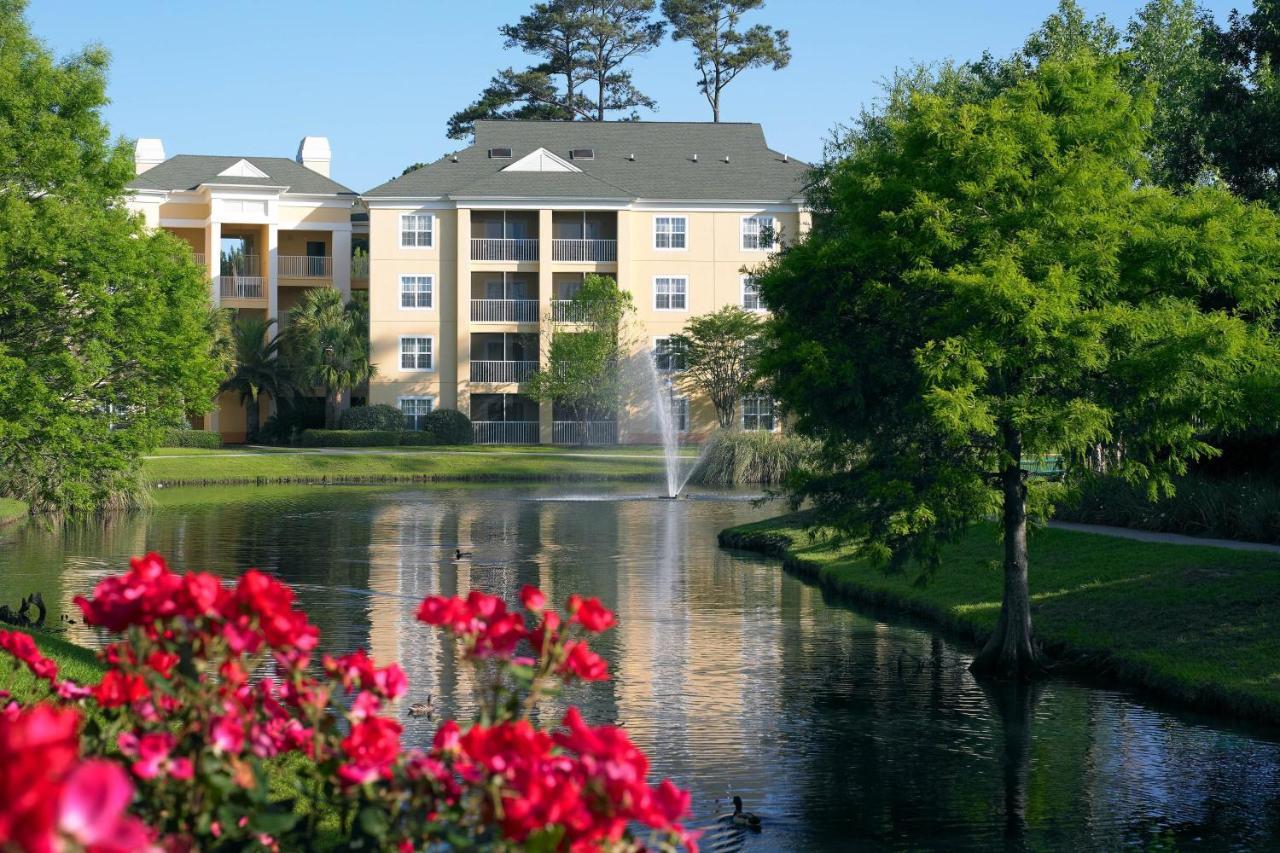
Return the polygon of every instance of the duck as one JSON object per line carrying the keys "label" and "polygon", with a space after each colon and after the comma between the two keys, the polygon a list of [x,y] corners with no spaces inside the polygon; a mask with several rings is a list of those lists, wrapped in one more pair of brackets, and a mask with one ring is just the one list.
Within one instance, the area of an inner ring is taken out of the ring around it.
{"label": "duck", "polygon": [[743,811],[743,803],[740,796],[733,796],[734,811],[731,817],[732,821],[735,825],[742,826],[759,831],[762,822],[760,816],[750,812]]}
{"label": "duck", "polygon": [[419,717],[430,717],[434,714],[433,695],[429,693],[425,702],[421,702],[410,705],[408,711],[410,716]]}
{"label": "duck", "polygon": [[472,553],[469,551],[464,551],[460,549],[455,549],[455,559],[461,560],[462,559],[471,557]]}

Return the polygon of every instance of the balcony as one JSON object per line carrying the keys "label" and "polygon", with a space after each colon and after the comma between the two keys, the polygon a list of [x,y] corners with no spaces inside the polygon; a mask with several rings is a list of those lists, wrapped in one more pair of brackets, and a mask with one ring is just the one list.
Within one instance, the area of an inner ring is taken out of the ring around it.
{"label": "balcony", "polygon": [[474,443],[479,444],[539,444],[539,423],[535,421],[473,421]]}
{"label": "balcony", "polygon": [[535,238],[471,238],[471,260],[480,261],[537,261],[539,256],[538,247],[539,240]]}
{"label": "balcony", "polygon": [[577,421],[553,421],[553,443],[564,445],[582,445],[597,446],[616,445],[618,441],[617,422],[612,420],[602,421],[586,421],[586,441],[582,442],[583,424]]}
{"label": "balcony", "polygon": [[252,299],[257,300],[264,299],[264,288],[262,276],[223,275],[218,277],[218,290],[222,299]]}
{"label": "balcony", "polygon": [[552,321],[558,323],[581,323],[586,322],[584,312],[580,306],[576,305],[575,300],[569,299],[552,300]]}
{"label": "balcony", "polygon": [[311,256],[279,255],[278,260],[278,276],[282,278],[304,278],[327,279],[332,278],[332,256]]}
{"label": "balcony", "polygon": [[192,255],[195,264],[199,266],[206,266],[206,254],[202,252],[193,252]]}
{"label": "balcony", "polygon": [[525,299],[471,299],[471,321],[475,323],[537,323],[539,316],[538,301]]}
{"label": "balcony", "polygon": [[606,262],[617,262],[617,241],[613,239],[553,239],[553,261],[581,263]]}
{"label": "balcony", "polygon": [[472,360],[470,364],[470,382],[499,383],[519,383],[527,381],[537,371],[539,365],[537,361],[480,361]]}

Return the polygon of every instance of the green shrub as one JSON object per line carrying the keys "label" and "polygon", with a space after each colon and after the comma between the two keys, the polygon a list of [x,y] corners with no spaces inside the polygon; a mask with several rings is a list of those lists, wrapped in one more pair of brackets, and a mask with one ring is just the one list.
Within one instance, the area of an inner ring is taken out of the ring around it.
{"label": "green shrub", "polygon": [[729,432],[722,431],[715,435],[703,453],[690,479],[691,484],[720,487],[744,484],[777,485],[793,470],[808,463],[813,457],[817,447],[816,441],[798,436],[755,431]]}
{"label": "green shrub", "polygon": [[335,430],[310,429],[300,432],[299,445],[305,447],[373,447],[396,446],[400,444],[401,433],[396,431],[362,430]]}
{"label": "green shrub", "polygon": [[1075,489],[1071,497],[1056,507],[1055,516],[1064,520],[1174,533],[1280,544],[1280,485],[1265,479],[1247,477],[1216,479],[1192,475],[1176,480],[1174,496],[1157,501],[1151,500],[1143,487],[1132,485],[1117,477],[1093,476],[1086,479]]}
{"label": "green shrub", "polygon": [[401,433],[400,445],[405,446],[430,446],[437,445],[441,443],[437,438],[434,433],[423,431],[405,431]]}
{"label": "green shrub", "polygon": [[405,415],[396,407],[385,404],[377,404],[350,408],[342,413],[339,423],[340,430],[356,430],[401,431],[405,428]]}
{"label": "green shrub", "polygon": [[425,416],[423,424],[423,431],[433,434],[437,438],[437,443],[445,445],[464,445],[473,444],[474,436],[471,420],[467,415],[459,411],[451,409],[438,409]]}
{"label": "green shrub", "polygon": [[220,448],[222,444],[220,434],[208,431],[186,428],[172,428],[164,431],[158,446],[170,448],[190,448],[213,449]]}

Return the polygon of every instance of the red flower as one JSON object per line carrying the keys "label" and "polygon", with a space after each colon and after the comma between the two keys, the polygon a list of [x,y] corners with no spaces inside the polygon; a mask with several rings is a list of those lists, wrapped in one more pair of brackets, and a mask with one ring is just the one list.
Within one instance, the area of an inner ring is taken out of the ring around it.
{"label": "red flower", "polygon": [[585,599],[575,594],[569,597],[567,604],[567,609],[571,616],[570,621],[580,624],[589,632],[598,633],[608,629],[615,624],[615,614],[603,606],[597,597]]}
{"label": "red flower", "polygon": [[531,585],[525,585],[522,589],[520,594],[522,602],[525,608],[535,613],[539,613],[544,609],[546,602],[546,595],[539,589]]}
{"label": "red flower", "polygon": [[180,608],[184,615],[192,618],[201,617],[212,617],[220,614],[230,595],[216,576],[208,573],[188,572],[182,579],[182,592]]}
{"label": "red flower", "polygon": [[77,761],[79,749],[77,733],[81,716],[75,711],[41,704],[9,714],[0,715],[0,848],[7,849],[11,846],[27,851],[52,851],[55,845],[54,831],[61,783]]}
{"label": "red flower", "polygon": [[79,596],[73,599],[82,612],[86,623],[117,633],[135,625],[147,625],[174,615],[177,611],[181,597],[182,579],[172,574],[160,556],[151,552],[145,558],[132,558],[129,571],[124,575],[105,578],[96,585],[91,601]]}
{"label": "red flower", "polygon": [[58,668],[56,662],[41,655],[33,638],[28,634],[18,631],[0,630],[0,648],[7,652],[20,662],[24,663],[37,678],[48,681],[51,686],[56,686]]}
{"label": "red flower", "polygon": [[398,722],[378,717],[369,717],[352,725],[349,733],[340,744],[348,759],[339,771],[343,780],[349,783],[358,784],[371,781],[387,770],[400,754],[400,735],[403,729]]}
{"label": "red flower", "polygon": [[608,680],[609,676],[607,663],[598,655],[590,650],[585,642],[572,640],[565,643],[566,655],[565,660],[560,668],[560,672],[574,676],[584,681],[597,681]]}
{"label": "red flower", "polygon": [[137,675],[127,675],[115,668],[107,671],[100,683],[93,688],[93,695],[96,702],[105,709],[134,703],[150,697],[150,692],[144,679]]}
{"label": "red flower", "polygon": [[242,751],[244,746],[244,727],[238,715],[234,713],[230,713],[213,718],[210,729],[210,741],[216,751],[236,755]]}
{"label": "red flower", "polygon": [[124,771],[115,763],[100,759],[81,763],[66,779],[58,804],[58,828],[65,835],[87,849],[102,853],[135,851],[150,848],[148,833],[142,823],[125,813],[133,797],[133,787]]}

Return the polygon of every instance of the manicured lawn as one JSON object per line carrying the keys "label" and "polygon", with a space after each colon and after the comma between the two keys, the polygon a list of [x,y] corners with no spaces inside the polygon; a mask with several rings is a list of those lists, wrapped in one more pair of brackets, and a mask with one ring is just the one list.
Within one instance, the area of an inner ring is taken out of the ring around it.
{"label": "manicured lawn", "polygon": [[[1158,544],[1055,529],[1039,529],[1032,533],[1030,578],[1035,629],[1047,648],[1070,667],[1109,675],[1200,707],[1280,722],[1280,561],[1280,555],[1198,546]],[[724,531],[721,544],[783,555],[797,571],[849,597],[913,612],[977,640],[984,638],[998,617],[1001,587],[1001,546],[993,525],[977,525],[963,540],[945,549],[943,566],[925,585],[916,585],[917,569],[891,575],[866,563],[851,549],[833,551],[813,542],[803,531],[801,517],[787,516]]]}
{"label": "manicured lawn", "polygon": [[218,450],[166,449],[144,459],[143,474],[148,483],[169,485],[227,483],[348,482],[506,480],[642,480],[659,477],[662,467],[660,450],[648,447],[626,447],[591,449],[527,447],[423,447],[316,450],[229,448]]}
{"label": "manicured lawn", "polygon": [[28,513],[28,505],[21,501],[10,498],[0,497],[0,526],[19,520],[26,517]]}

